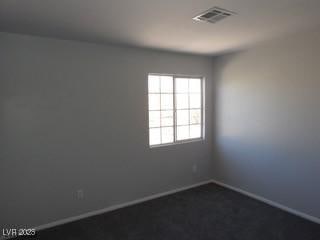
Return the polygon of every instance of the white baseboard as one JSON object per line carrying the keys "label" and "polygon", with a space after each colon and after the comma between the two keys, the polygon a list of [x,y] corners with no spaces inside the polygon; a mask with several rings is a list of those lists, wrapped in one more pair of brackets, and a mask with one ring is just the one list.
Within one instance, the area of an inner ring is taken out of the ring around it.
{"label": "white baseboard", "polygon": [[[34,227],[37,231],[46,229],[68,223],[89,217],[101,214],[129,206],[147,201],[182,191],[203,185],[210,183],[214,183],[223,187],[227,188],[245,195],[265,203],[272,206],[288,212],[298,216],[316,223],[320,224],[320,218],[312,216],[294,209],[285,206],[265,198],[230,185],[221,182],[213,179],[208,180],[204,181],[194,184],[178,188],[164,192],[152,195],[138,199],[132,201],[114,205],[109,207],[93,211],[88,212],[80,215],[67,218],[59,220],[38,226]],[[9,238],[0,237],[0,240],[9,239]]]}
{"label": "white baseboard", "polygon": [[203,185],[213,182],[210,180],[212,179],[204,181],[198,183],[178,188],[164,192],[151,195],[142,198],[127,202],[111,206],[101,209],[93,211],[88,212],[80,215],[67,218],[52,222],[38,226],[34,227],[37,231],[46,229],[60,225],[75,221],[89,217],[101,214],[129,206],[147,201],[161,197],[175,193],[189,189]]}
{"label": "white baseboard", "polygon": [[247,196],[255,199],[262,202],[290,213],[308,220],[316,223],[320,224],[320,218],[313,216],[310,215],[294,209],[287,207],[281,204],[270,200],[252,193],[246,191],[239,188],[235,187],[232,186],[216,180],[212,179],[212,183],[214,183],[221,186],[232,190]]}
{"label": "white baseboard", "polygon": [[[142,198],[127,202],[111,206],[101,209],[93,211],[92,211],[79,215],[63,219],[52,222],[38,226],[33,227],[29,227],[32,229],[36,229],[36,231],[38,231],[50,228],[68,223],[83,219],[89,217],[93,216],[98,215],[129,206],[147,201],[175,193],[193,188],[210,183],[212,183],[212,179],[204,181],[198,183],[178,188],[164,192],[151,195]],[[0,240],[6,240],[16,238],[14,237],[8,237],[0,236]]]}

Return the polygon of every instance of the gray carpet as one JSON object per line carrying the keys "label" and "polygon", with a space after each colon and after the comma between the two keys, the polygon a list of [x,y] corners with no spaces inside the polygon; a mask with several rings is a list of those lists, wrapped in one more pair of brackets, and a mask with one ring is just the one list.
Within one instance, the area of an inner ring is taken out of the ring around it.
{"label": "gray carpet", "polygon": [[230,190],[213,184],[209,184],[153,200],[107,213],[39,232],[34,240],[80,240],[84,239],[97,240],[320,240],[320,224],[313,223]]}

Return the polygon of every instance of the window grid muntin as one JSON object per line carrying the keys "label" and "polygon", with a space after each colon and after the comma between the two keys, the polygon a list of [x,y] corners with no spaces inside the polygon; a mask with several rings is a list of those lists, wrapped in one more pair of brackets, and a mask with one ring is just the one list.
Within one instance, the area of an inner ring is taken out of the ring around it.
{"label": "window grid muntin", "polygon": [[[164,128],[169,127],[167,126],[163,126],[162,123],[162,111],[167,111],[171,110],[174,111],[173,101],[174,93],[175,92],[169,93],[163,93],[162,90],[162,80],[161,76],[158,76],[159,78],[160,100],[160,144],[158,145],[164,144],[163,141],[163,133],[162,133]],[[164,94],[172,95],[172,109],[163,109],[162,106],[162,98]],[[172,84],[174,84],[174,81],[172,76]],[[172,143],[174,142],[174,138],[173,141],[168,143]],[[174,128],[174,124],[172,127]]]}
{"label": "window grid muntin", "polygon": [[[198,141],[203,139],[204,135],[204,118],[203,120],[204,115],[203,111],[204,111],[204,79],[203,77],[195,76],[197,77],[191,76],[172,75],[164,74],[150,74],[147,76],[157,76],[159,79],[159,92],[149,92],[148,88],[148,94],[160,94],[160,110],[148,110],[148,112],[153,111],[160,111],[160,127],[149,127],[149,129],[159,128],[160,132],[160,143],[156,144],[150,145],[150,139],[149,140],[149,147],[155,147],[165,145],[170,145],[187,142]],[[161,94],[173,94],[173,109],[161,109]],[[161,76],[167,76],[172,78],[173,90],[172,92],[161,92]],[[162,122],[161,113],[163,111],[173,111],[173,126],[162,126]],[[188,94],[188,108],[177,109],[176,102],[176,98],[177,94]],[[162,143],[162,128],[166,128],[169,127],[173,128],[173,142],[166,143]],[[176,92],[176,78],[182,78],[188,81],[188,92]],[[177,110],[188,110],[188,124],[178,125],[177,122]],[[177,140],[177,128],[181,126],[188,126],[188,138],[186,139]],[[190,94],[200,94],[200,108],[190,108]],[[191,110],[200,110],[200,122],[191,124],[190,119]],[[200,79],[200,92],[194,91],[190,91],[190,79]],[[190,137],[190,126],[200,126],[200,137]],[[150,138],[150,134],[149,137]]]}

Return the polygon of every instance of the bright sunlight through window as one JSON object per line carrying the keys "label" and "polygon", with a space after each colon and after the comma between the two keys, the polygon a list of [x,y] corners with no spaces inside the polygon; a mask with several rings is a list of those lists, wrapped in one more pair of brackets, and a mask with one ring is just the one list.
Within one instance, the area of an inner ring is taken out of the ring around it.
{"label": "bright sunlight through window", "polygon": [[203,138],[203,99],[202,94],[203,90],[203,82],[202,78],[188,77],[183,77],[168,75],[162,75],[150,74],[148,77],[149,123],[149,142],[150,146],[176,143]]}

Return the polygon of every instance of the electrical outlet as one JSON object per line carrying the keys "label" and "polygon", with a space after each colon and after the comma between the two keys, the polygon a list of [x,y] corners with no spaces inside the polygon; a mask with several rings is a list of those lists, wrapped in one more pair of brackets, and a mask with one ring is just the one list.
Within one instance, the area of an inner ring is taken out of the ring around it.
{"label": "electrical outlet", "polygon": [[79,189],[78,191],[77,189],[77,198],[79,199],[83,199],[84,197],[84,193],[83,189]]}
{"label": "electrical outlet", "polygon": [[196,173],[198,169],[197,164],[193,164],[192,168],[192,172],[195,173]]}

